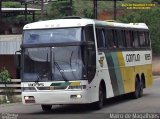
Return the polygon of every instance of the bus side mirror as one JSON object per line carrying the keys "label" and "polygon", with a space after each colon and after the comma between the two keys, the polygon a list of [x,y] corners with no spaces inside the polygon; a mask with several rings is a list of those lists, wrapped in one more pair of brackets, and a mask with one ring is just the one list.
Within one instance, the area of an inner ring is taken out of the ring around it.
{"label": "bus side mirror", "polygon": [[20,58],[21,54],[21,50],[17,51],[15,53],[14,59],[15,65],[17,69],[20,69],[21,65]]}

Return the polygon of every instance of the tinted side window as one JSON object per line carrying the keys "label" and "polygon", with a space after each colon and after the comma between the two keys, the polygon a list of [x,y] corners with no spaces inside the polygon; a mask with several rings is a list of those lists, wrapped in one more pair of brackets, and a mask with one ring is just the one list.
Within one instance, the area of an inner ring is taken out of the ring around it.
{"label": "tinted side window", "polygon": [[97,40],[97,44],[98,48],[105,48],[105,43],[106,45],[105,40],[104,30],[99,28],[96,28],[96,32]]}
{"label": "tinted side window", "polygon": [[142,47],[146,47],[145,34],[143,31],[140,31],[139,34],[140,46]]}
{"label": "tinted side window", "polygon": [[118,44],[117,33],[115,29],[113,31],[112,29],[113,37],[112,44],[112,48],[117,48],[118,46]]}
{"label": "tinted side window", "polygon": [[121,30],[116,30],[118,43],[118,47],[120,48],[124,48],[125,47],[124,38],[123,31]]}
{"label": "tinted side window", "polygon": [[134,47],[137,48],[139,47],[139,35],[138,31],[133,31],[134,41]]}
{"label": "tinted side window", "polygon": [[84,31],[85,29],[85,39],[88,41],[93,41],[94,43],[94,35],[93,26],[89,26],[85,27]]}
{"label": "tinted side window", "polygon": [[129,48],[133,47],[133,35],[132,31],[125,31],[125,35],[126,43],[127,48]]}
{"label": "tinted side window", "polygon": [[150,42],[149,33],[147,32],[145,32],[146,45],[148,47],[150,47]]}
{"label": "tinted side window", "polygon": [[[95,45],[89,45],[88,48],[90,50],[86,50],[84,51],[88,51],[83,53],[86,57],[87,58],[82,60],[85,62],[86,60],[87,68],[87,74],[88,80],[90,83],[93,79],[96,71],[96,54]],[[94,37],[94,33],[93,26],[88,26],[84,28],[85,34],[84,33],[86,41],[90,41],[95,42]]]}
{"label": "tinted side window", "polygon": [[106,39],[106,46],[109,46],[107,47],[112,48],[113,44],[112,40],[113,42],[113,30],[109,29],[105,29]]}

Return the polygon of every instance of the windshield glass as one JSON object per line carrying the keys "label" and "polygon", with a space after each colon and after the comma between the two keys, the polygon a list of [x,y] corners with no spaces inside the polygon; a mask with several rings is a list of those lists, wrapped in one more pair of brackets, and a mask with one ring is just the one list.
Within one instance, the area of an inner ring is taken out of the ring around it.
{"label": "windshield glass", "polygon": [[23,81],[61,81],[76,80],[80,80],[86,76],[84,73],[85,67],[84,63],[82,59],[83,55],[81,46],[66,46],[64,47],[60,47],[40,48],[26,48],[24,52],[24,61]]}
{"label": "windshield glass", "polygon": [[66,28],[62,29],[47,29],[43,30],[45,29],[39,30],[28,30],[24,31],[24,36],[23,43],[26,44],[31,44],[48,43],[52,43],[69,42],[82,41],[81,34],[81,32],[82,28]]}

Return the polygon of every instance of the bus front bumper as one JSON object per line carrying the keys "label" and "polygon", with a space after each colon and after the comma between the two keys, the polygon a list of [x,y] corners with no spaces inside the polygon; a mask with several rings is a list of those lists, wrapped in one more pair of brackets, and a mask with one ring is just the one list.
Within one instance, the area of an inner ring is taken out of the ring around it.
{"label": "bus front bumper", "polygon": [[23,104],[83,104],[90,103],[90,101],[87,95],[87,91],[55,91],[53,92],[22,92],[22,100]]}

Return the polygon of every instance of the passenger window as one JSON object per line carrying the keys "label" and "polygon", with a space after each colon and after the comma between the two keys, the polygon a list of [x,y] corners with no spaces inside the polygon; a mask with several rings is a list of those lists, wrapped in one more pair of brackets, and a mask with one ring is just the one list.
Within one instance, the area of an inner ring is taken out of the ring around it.
{"label": "passenger window", "polygon": [[113,34],[112,30],[111,29],[107,29],[105,30],[106,38],[106,46],[109,46],[107,47],[112,48]]}
{"label": "passenger window", "polygon": [[105,40],[106,42],[105,37],[104,30],[102,29],[97,28],[96,31],[97,40],[97,44],[98,48],[105,48],[106,47],[105,43],[106,45]]}
{"label": "passenger window", "polygon": [[133,38],[132,31],[125,31],[126,43],[127,48],[129,48],[133,47]]}
{"label": "passenger window", "polygon": [[145,47],[146,46],[145,37],[145,33],[140,31],[139,34],[140,45],[141,47]]}
{"label": "passenger window", "polygon": [[114,48],[112,49],[117,48],[117,43],[118,45],[117,40],[117,32],[116,34],[115,30],[111,29],[106,29],[105,31],[106,37],[106,41],[107,39],[106,43],[108,44],[106,44],[110,49]]}
{"label": "passenger window", "polygon": [[113,37],[112,42],[112,48],[117,48],[118,47],[117,44],[118,46],[117,34],[116,30],[112,30]]}
{"label": "passenger window", "polygon": [[123,31],[121,30],[117,30],[117,36],[116,34],[118,42],[118,47],[120,48],[124,48],[125,44],[124,46],[125,43],[124,42]]}
{"label": "passenger window", "polygon": [[149,33],[147,32],[145,32],[146,45],[148,47],[150,47],[150,42]]}
{"label": "passenger window", "polygon": [[137,48],[139,47],[139,35],[138,31],[134,31],[133,33],[134,37],[134,47]]}

